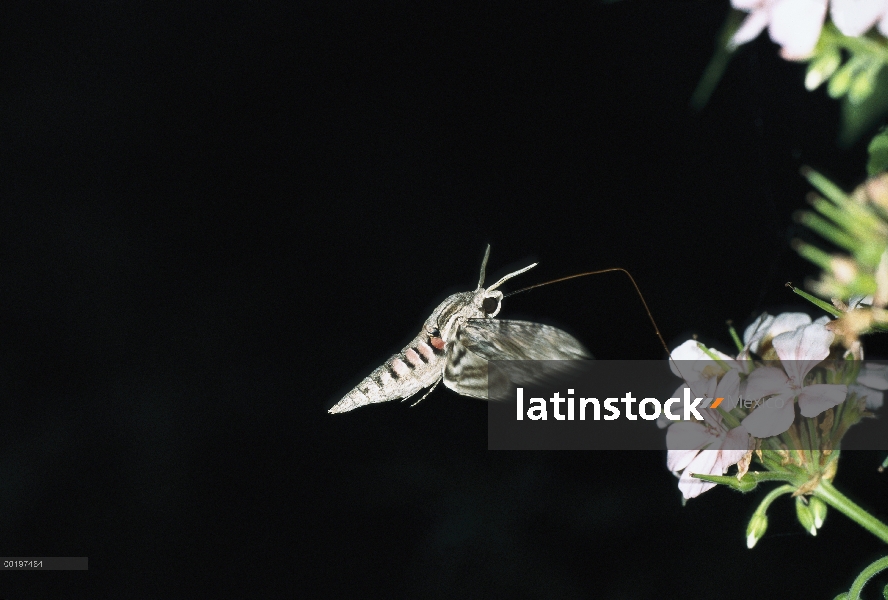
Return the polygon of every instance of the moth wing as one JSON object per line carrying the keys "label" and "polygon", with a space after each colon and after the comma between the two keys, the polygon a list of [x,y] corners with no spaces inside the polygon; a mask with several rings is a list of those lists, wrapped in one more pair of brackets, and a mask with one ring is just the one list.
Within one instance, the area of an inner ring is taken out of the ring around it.
{"label": "moth wing", "polygon": [[445,385],[460,394],[483,399],[510,399],[515,384],[539,383],[555,376],[569,373],[572,369],[567,365],[553,362],[519,363],[513,366],[499,362],[497,369],[490,369],[489,361],[554,361],[591,359],[591,355],[576,338],[557,328],[532,322],[488,319],[472,319],[460,326],[456,334],[456,340],[448,344],[447,357],[443,378]]}
{"label": "moth wing", "polygon": [[447,344],[445,366],[443,374],[443,382],[445,386],[462,395],[488,400],[488,361],[470,351],[458,339]]}
{"label": "moth wing", "polygon": [[558,328],[542,324],[523,321],[491,319],[471,319],[462,325],[457,333],[459,341],[470,351],[487,360],[572,360],[591,359],[592,355],[576,338]]}

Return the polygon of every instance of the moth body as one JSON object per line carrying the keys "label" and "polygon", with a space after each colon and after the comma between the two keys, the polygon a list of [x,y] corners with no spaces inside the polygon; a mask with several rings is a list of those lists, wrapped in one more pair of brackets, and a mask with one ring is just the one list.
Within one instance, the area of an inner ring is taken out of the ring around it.
{"label": "moth body", "polygon": [[408,345],[365,378],[328,412],[335,413],[345,412],[364,405],[409,397],[434,384],[441,378],[447,358],[447,340],[452,338],[459,320],[480,317],[484,314],[474,301],[481,292],[465,292],[452,295],[442,302],[425,322],[419,333]]}
{"label": "moth body", "polygon": [[488,373],[488,360],[527,359],[531,360],[592,358],[575,338],[556,328],[531,322],[498,320],[494,318],[500,311],[503,294],[495,288],[507,280],[532,268],[535,264],[505,276],[487,289],[483,288],[486,264],[490,249],[489,245],[482,264],[478,286],[475,291],[453,294],[443,301],[425,322],[418,335],[400,352],[394,355],[364,379],[328,411],[333,414],[345,412],[364,405],[411,397],[418,392],[443,380],[446,386],[463,395],[487,399]]}

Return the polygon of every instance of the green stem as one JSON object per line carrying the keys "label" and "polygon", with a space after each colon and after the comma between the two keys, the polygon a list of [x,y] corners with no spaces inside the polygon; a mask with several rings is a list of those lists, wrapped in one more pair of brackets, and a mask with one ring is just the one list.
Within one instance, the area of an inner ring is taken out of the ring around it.
{"label": "green stem", "polygon": [[715,51],[700,80],[691,98],[691,104],[694,109],[700,110],[705,106],[722,76],[733,52],[728,46],[729,41],[741,24],[742,13],[731,10],[719,34]]}
{"label": "green stem", "polygon": [[735,328],[729,322],[729,332],[734,342],[738,352],[741,352],[745,346],[741,340]]}
{"label": "green stem", "polygon": [[828,504],[862,526],[884,542],[888,543],[888,525],[875,518],[840,492],[828,481],[823,479],[817,489],[814,490],[814,495],[820,498]]}
{"label": "green stem", "polygon": [[850,600],[859,600],[861,591],[867,582],[878,573],[888,568],[888,556],[876,561],[868,566],[854,581],[847,597]]}
{"label": "green stem", "polygon": [[770,504],[780,496],[786,494],[794,492],[796,488],[788,484],[776,488],[766,495],[755,512],[758,513],[765,514]]}

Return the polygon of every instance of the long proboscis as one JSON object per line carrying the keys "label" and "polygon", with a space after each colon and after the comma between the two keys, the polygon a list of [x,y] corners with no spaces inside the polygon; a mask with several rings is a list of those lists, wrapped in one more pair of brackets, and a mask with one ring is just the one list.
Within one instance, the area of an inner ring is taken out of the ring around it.
{"label": "long proboscis", "polygon": [[629,278],[643,305],[647,315],[654,329],[655,333],[669,357],[674,362],[670,351],[667,344],[662,336],[649,307],[638,285],[629,271],[622,268],[617,267],[576,274],[533,285],[508,293],[503,296],[504,299],[510,296],[536,288],[568,280],[591,275],[603,274],[613,272],[622,272]]}

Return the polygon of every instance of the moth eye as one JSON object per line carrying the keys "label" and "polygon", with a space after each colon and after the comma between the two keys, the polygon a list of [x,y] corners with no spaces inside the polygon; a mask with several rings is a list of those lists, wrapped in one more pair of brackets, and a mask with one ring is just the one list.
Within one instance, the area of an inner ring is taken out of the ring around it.
{"label": "moth eye", "polygon": [[482,309],[485,314],[490,314],[496,311],[499,305],[498,299],[494,297],[488,297],[483,300],[482,305]]}
{"label": "moth eye", "polygon": [[430,337],[434,338],[438,338],[440,337],[440,333],[439,329],[436,327],[431,329],[427,332]]}

